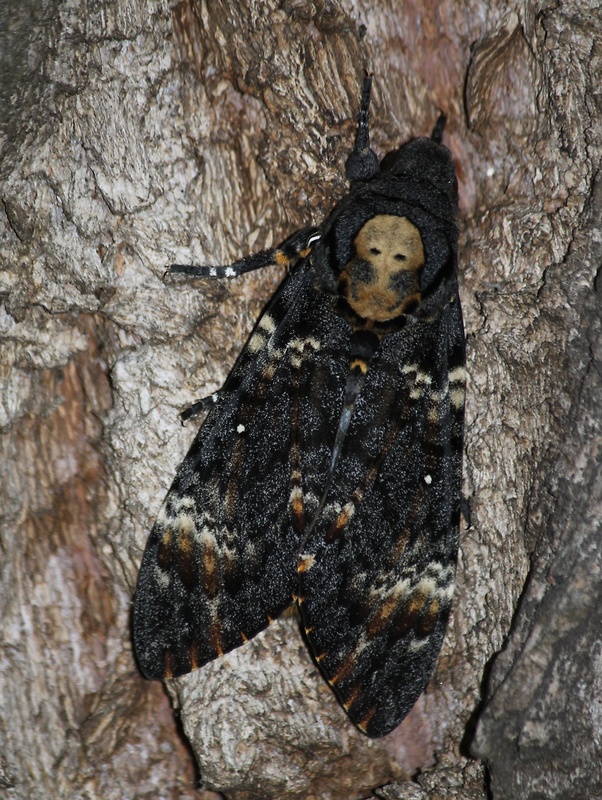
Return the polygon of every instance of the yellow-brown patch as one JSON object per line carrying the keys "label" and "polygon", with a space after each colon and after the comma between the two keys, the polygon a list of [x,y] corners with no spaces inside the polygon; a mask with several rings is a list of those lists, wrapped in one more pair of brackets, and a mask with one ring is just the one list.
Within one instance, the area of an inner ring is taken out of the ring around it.
{"label": "yellow-brown patch", "polygon": [[212,536],[208,536],[203,540],[201,561],[203,569],[202,574],[202,585],[208,597],[212,599],[217,596],[219,589],[218,555],[215,541]]}
{"label": "yellow-brown patch", "polygon": [[178,548],[181,554],[188,558],[192,556],[193,545],[192,536],[192,529],[181,529],[179,530],[176,542]]}
{"label": "yellow-brown patch", "polygon": [[355,669],[356,663],[352,655],[350,655],[342,662],[337,671],[329,681],[332,686],[348,679]]}
{"label": "yellow-brown patch", "polygon": [[293,528],[297,533],[301,533],[304,527],[304,513],[303,494],[301,488],[298,486],[294,486],[291,492],[289,500],[291,509]]}
{"label": "yellow-brown patch", "polygon": [[355,685],[352,689],[347,698],[343,703],[343,707],[348,713],[350,709],[362,695],[362,690],[359,685]]}
{"label": "yellow-brown patch", "polygon": [[413,503],[408,512],[404,526],[398,536],[397,540],[394,545],[391,558],[391,563],[399,562],[402,558],[406,550],[409,539],[418,519],[423,506],[425,491],[424,485],[421,485],[419,489],[415,494]]}
{"label": "yellow-brown patch", "polygon": [[358,728],[365,733],[369,724],[371,720],[374,716],[376,714],[377,710],[376,706],[372,706],[368,711],[362,719],[358,724]]}
{"label": "yellow-brown patch", "polygon": [[209,628],[209,641],[212,648],[218,657],[219,656],[223,655],[224,651],[221,627],[218,619],[214,619]]}
{"label": "yellow-brown patch", "polygon": [[392,593],[387,598],[368,624],[367,631],[368,638],[372,638],[382,631],[387,624],[391,617],[398,607],[400,599],[398,594]]}
{"label": "yellow-brown patch", "polygon": [[351,308],[364,319],[385,322],[416,308],[421,302],[419,272],[424,264],[424,253],[422,241],[419,231],[407,218],[391,215],[378,215],[369,220],[360,230],[354,241],[356,255],[342,270],[339,280],[339,288]]}
{"label": "yellow-brown patch", "polygon": [[282,266],[289,266],[292,260],[281,250],[277,250],[275,256],[275,261],[277,265]]}
{"label": "yellow-brown patch", "polygon": [[163,678],[168,679],[173,677],[175,671],[173,654],[169,651],[164,651],[164,659]]}
{"label": "yellow-brown patch", "polygon": [[168,572],[171,568],[172,562],[172,552],[171,548],[172,538],[172,532],[170,528],[167,528],[158,547],[157,558],[158,565],[164,570]]}
{"label": "yellow-brown patch", "polygon": [[264,368],[262,372],[261,379],[263,381],[270,381],[274,377],[277,368],[277,364],[272,361],[269,361]]}
{"label": "yellow-brown patch", "polygon": [[438,599],[434,598],[426,609],[418,626],[416,632],[419,637],[425,637],[431,634],[439,617],[440,611],[440,604]]}
{"label": "yellow-brown patch", "polygon": [[197,669],[204,662],[201,656],[200,643],[195,639],[191,644],[189,652],[190,660],[191,670]]}
{"label": "yellow-brown patch", "polygon": [[291,495],[291,506],[294,516],[301,516],[303,513],[303,508],[302,495],[301,490],[296,486]]}
{"label": "yellow-brown patch", "polygon": [[179,533],[175,539],[173,548],[177,558],[176,564],[178,575],[186,587],[192,588],[196,585],[198,580],[197,563],[194,557],[192,535],[189,533]]}
{"label": "yellow-brown patch", "polygon": [[368,370],[368,365],[363,359],[357,358],[352,361],[350,365],[350,370],[359,369],[361,373],[365,375]]}
{"label": "yellow-brown patch", "polygon": [[326,535],[326,540],[329,544],[341,536],[345,527],[355,512],[355,505],[361,498],[361,491],[357,490],[354,494],[353,501],[347,504],[339,514],[334,522],[329,529]]}
{"label": "yellow-brown patch", "polygon": [[300,554],[298,562],[298,572],[301,573],[307,572],[313,565],[315,561],[315,554]]}
{"label": "yellow-brown patch", "polygon": [[410,616],[415,616],[423,611],[429,598],[427,594],[416,590],[411,597],[407,606],[406,611]]}

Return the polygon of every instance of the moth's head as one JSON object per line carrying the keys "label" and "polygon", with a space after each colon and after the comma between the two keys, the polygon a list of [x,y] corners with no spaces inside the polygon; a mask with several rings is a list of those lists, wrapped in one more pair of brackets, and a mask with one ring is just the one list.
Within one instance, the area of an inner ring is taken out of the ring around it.
{"label": "moth's head", "polygon": [[417,227],[405,217],[388,214],[378,214],[364,223],[353,240],[354,255],[341,269],[338,279],[339,294],[353,311],[364,319],[382,323],[413,311],[421,304],[420,275],[425,259],[422,238]]}
{"label": "moth's head", "polygon": [[413,140],[388,155],[379,163],[369,144],[368,114],[371,80],[368,76],[364,82],[355,145],[346,163],[346,173],[351,185],[349,192],[335,208],[322,228],[315,261],[325,266],[318,278],[321,288],[339,295],[341,311],[353,324],[372,325],[386,331],[404,325],[406,316],[414,314],[422,305],[421,312],[430,313],[430,307],[439,301],[447,281],[454,276],[457,253],[457,183],[450,151],[440,143],[445,119],[441,116],[430,139],[425,137]]}
{"label": "moth's head", "polygon": [[382,160],[380,166],[380,176],[388,176],[390,180],[397,179],[401,187],[406,182],[410,182],[413,194],[420,187],[419,193],[432,202],[436,199],[437,194],[448,206],[447,213],[455,214],[458,202],[456,173],[449,149],[431,138],[421,137],[412,140],[398,149],[387,154]]}

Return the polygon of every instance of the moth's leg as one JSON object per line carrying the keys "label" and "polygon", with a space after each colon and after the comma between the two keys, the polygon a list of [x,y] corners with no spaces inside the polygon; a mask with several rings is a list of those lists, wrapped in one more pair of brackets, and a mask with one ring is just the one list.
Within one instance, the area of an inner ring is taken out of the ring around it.
{"label": "moth's leg", "polygon": [[298,260],[307,256],[311,251],[313,245],[320,237],[318,230],[314,228],[306,228],[294,234],[278,247],[252,254],[243,259],[228,265],[221,266],[171,265],[168,270],[169,274],[182,274],[194,277],[232,278],[254,270],[269,266],[276,265],[290,267]]}
{"label": "moth's leg", "polygon": [[[261,357],[265,362],[265,368],[269,374],[271,361],[279,356],[278,350],[272,351],[272,341],[295,299],[297,289],[303,284],[303,277],[299,272],[296,277],[291,275],[286,283],[279,290],[258,322],[238,360],[223,387],[216,392],[197,401],[185,409],[180,415],[182,423],[202,412],[208,411],[225,397],[239,391],[241,381],[251,361]],[[217,277],[226,276],[227,270],[239,269],[233,273],[238,275],[246,271],[273,264],[290,266],[309,255],[314,244],[321,237],[316,228],[308,228],[297,232],[278,247],[249,257],[228,267],[172,267],[172,271],[182,272],[199,276],[213,275]],[[241,264],[245,268],[237,269]]]}
{"label": "moth's leg", "polygon": [[222,389],[219,390],[206,397],[200,399],[183,410],[179,415],[182,425],[191,418],[209,410],[218,402],[222,394]]}

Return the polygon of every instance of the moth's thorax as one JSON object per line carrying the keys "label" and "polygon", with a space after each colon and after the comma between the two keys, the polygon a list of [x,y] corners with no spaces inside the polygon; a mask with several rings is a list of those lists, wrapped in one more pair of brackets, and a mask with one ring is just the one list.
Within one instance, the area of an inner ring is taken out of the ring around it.
{"label": "moth's thorax", "polygon": [[361,318],[378,322],[386,322],[413,311],[421,304],[420,272],[424,264],[424,251],[420,231],[407,218],[393,215],[377,215],[364,224],[354,240],[355,256],[342,268],[338,281],[339,292],[351,309]]}

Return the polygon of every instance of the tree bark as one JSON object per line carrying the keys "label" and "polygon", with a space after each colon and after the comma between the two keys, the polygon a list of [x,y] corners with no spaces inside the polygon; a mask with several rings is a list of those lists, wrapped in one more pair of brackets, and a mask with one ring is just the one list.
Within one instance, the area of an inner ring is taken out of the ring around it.
{"label": "tree bark", "polygon": [[[602,22],[593,2],[329,2],[325,0],[208,1],[112,0],[99,4],[30,1],[0,6],[1,194],[0,237],[1,486],[0,784],[9,798],[212,798],[399,798],[566,798],[599,796],[602,729],[601,632],[600,318],[602,104],[600,98]],[[468,346],[468,386],[464,488],[472,514],[462,533],[455,608],[433,680],[401,727],[383,740],[369,741],[353,729],[309,658],[295,619],[283,618],[243,647],[164,688],[141,678],[131,653],[130,612],[138,565],[150,527],[195,430],[179,424],[178,410],[219,388],[261,309],[284,274],[254,273],[228,283],[162,281],[168,263],[224,263],[282,240],[297,228],[320,221],[345,191],[343,164],[353,142],[363,70],[374,72],[373,147],[380,155],[431,129],[440,110],[449,118],[444,140],[454,154],[461,195],[460,279]]]}

